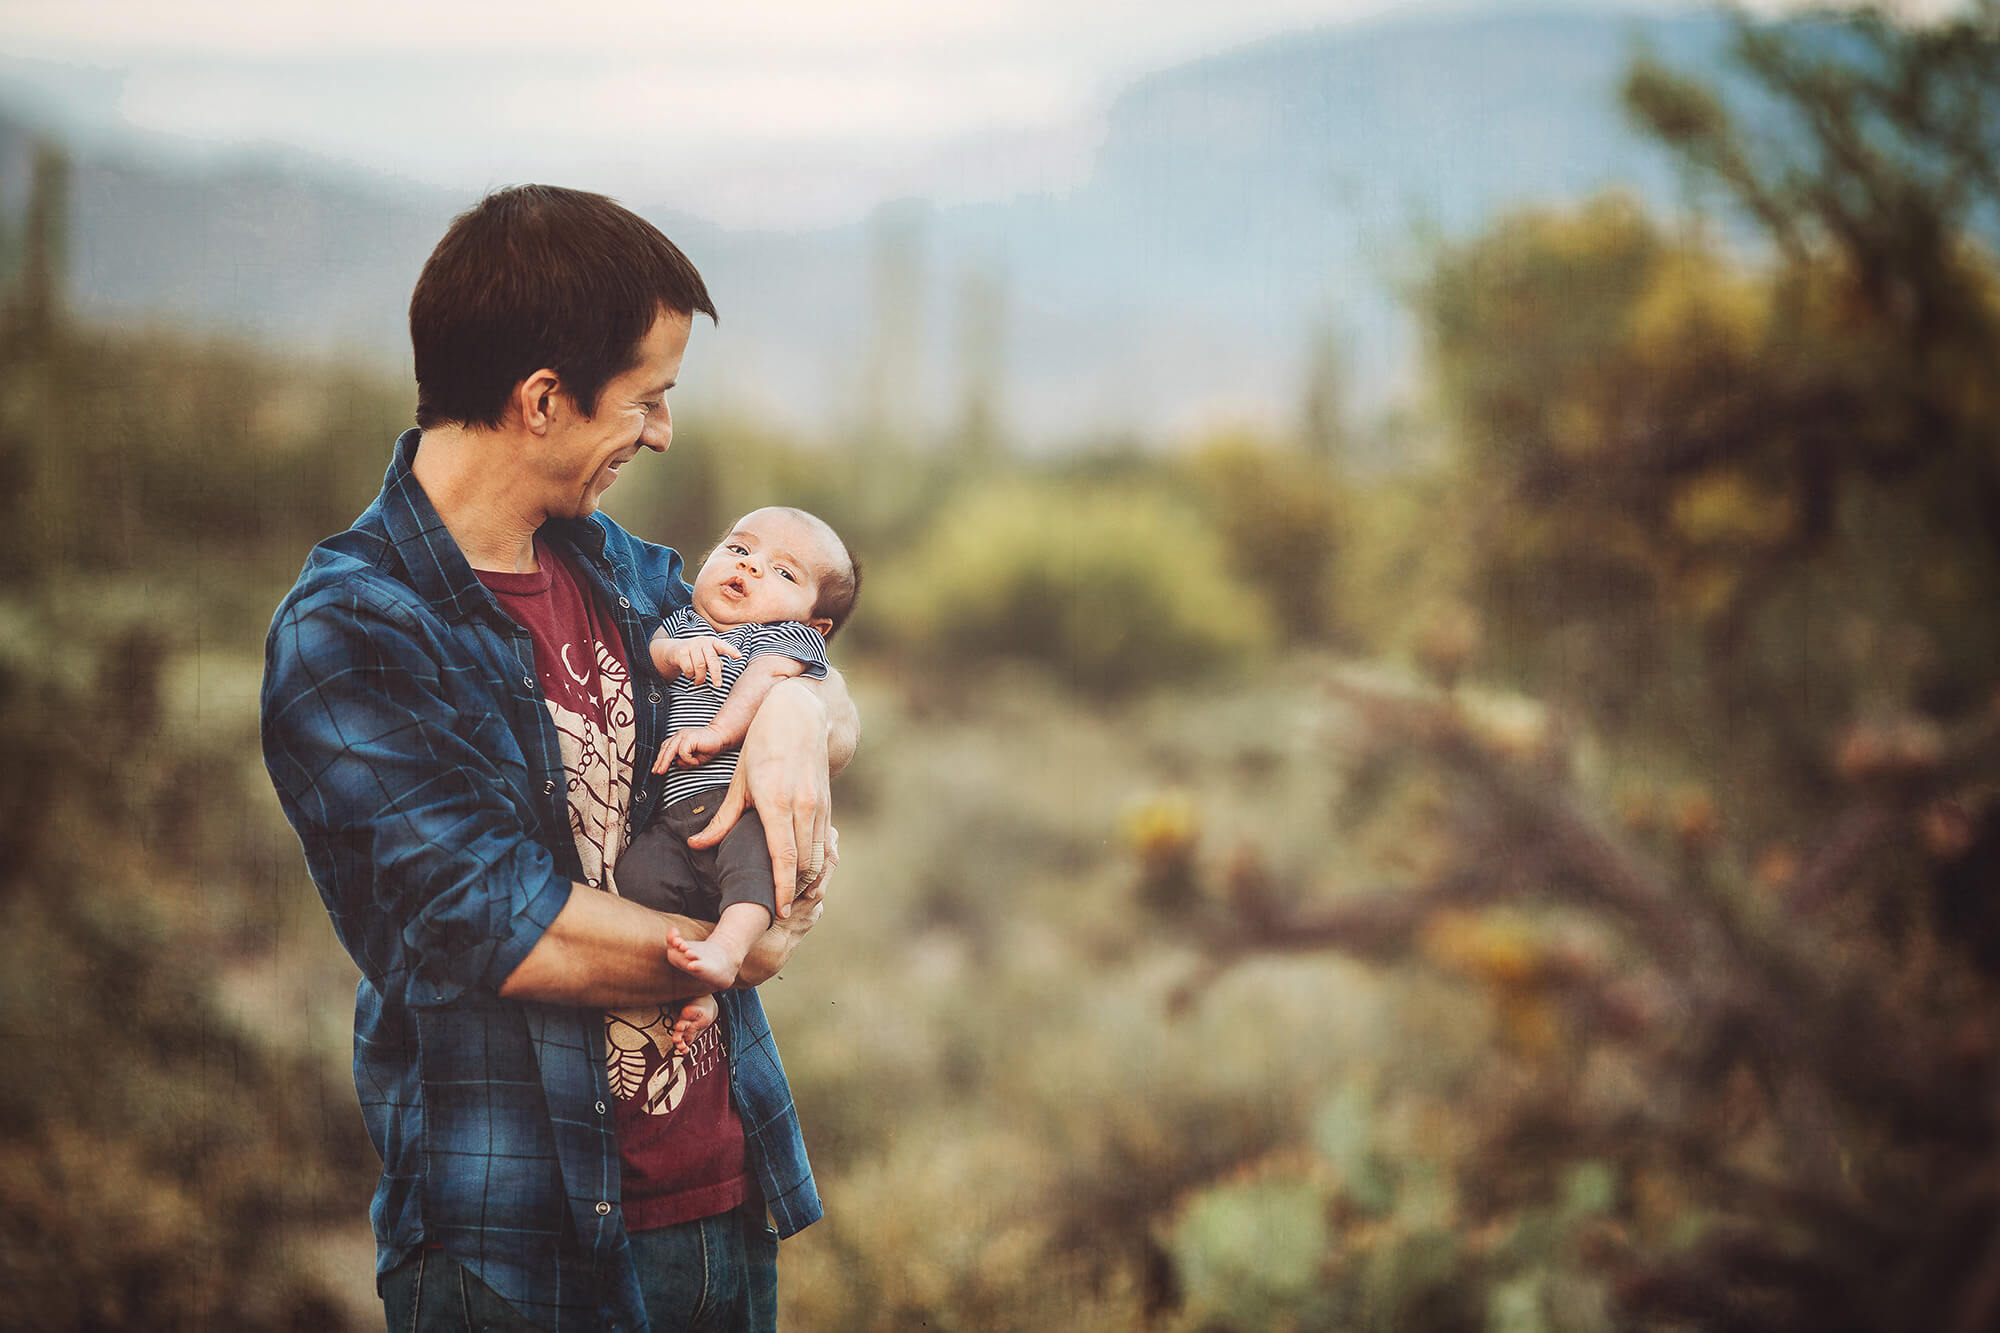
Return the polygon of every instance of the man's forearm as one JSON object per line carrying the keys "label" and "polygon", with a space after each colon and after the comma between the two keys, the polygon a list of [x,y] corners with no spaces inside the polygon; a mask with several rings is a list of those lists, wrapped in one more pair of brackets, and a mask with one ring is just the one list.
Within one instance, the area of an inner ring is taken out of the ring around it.
{"label": "man's forearm", "polygon": [[[608,892],[578,885],[547,931],[500,987],[502,996],[558,1004],[608,1008],[670,1003],[705,993],[712,988],[670,963],[666,932],[676,928],[686,939],[706,939],[714,923],[647,909]],[[752,947],[740,971],[738,985],[754,986],[773,977],[783,968],[823,910],[824,884],[794,905],[792,915],[773,924]]]}
{"label": "man's forearm", "polygon": [[689,939],[706,938],[711,924],[654,911],[604,891],[578,885],[547,930],[499,988],[503,996],[549,1003],[609,1008],[678,1001],[704,993],[711,988],[671,964],[667,947],[667,931],[677,928]]}

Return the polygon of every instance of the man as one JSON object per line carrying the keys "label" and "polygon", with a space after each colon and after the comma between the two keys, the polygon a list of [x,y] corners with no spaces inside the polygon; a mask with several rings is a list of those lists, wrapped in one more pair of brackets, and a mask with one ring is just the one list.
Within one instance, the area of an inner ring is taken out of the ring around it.
{"label": "man", "polygon": [[[676,1056],[669,1031],[677,1002],[706,988],[668,962],[668,930],[701,936],[704,924],[649,911],[616,896],[613,868],[626,839],[650,818],[662,785],[632,762],[655,751],[665,730],[667,693],[652,668],[647,640],[690,597],[677,553],[636,539],[596,512],[601,496],[638,452],[669,447],[673,387],[696,313],[715,315],[699,273],[658,230],[604,197],[543,186],[499,191],[456,220],[427,262],[410,303],[419,423],[399,439],[381,494],[350,529],[316,547],[269,632],[262,709],[265,760],[341,941],[364,973],[357,989],[355,1074],[365,1119],[385,1166],[372,1206],[380,1288],[391,1328],[602,1330],[772,1327],[776,1239],[817,1219],[820,1209],[782,1069],[754,989],[728,992],[708,1043]],[[833,851],[825,781],[852,752],[857,725],[843,685],[835,675],[819,685],[788,680],[768,696],[743,744],[739,775],[701,839],[717,842],[747,802],[762,812],[776,870],[780,916],[745,962],[746,983],[774,975],[819,916]]]}

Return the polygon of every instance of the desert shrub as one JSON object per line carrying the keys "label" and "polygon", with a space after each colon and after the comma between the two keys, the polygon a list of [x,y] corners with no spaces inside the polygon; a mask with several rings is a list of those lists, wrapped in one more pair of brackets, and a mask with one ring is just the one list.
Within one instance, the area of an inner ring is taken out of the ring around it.
{"label": "desert shrub", "polygon": [[1326,637],[1336,622],[1330,582],[1337,557],[1342,550],[1342,495],[1336,474],[1326,462],[1242,431],[1215,435],[1202,442],[1184,459],[1183,472],[1203,512],[1221,537],[1228,569],[1264,593],[1271,614],[1287,640],[1310,641]]}
{"label": "desert shrub", "polygon": [[946,505],[915,550],[886,564],[869,593],[869,616],[904,654],[923,668],[950,671],[997,660],[1039,663],[1083,690],[1098,693],[1206,672],[1263,653],[1273,640],[1270,618],[1256,598],[1225,574],[1218,541],[1199,518],[1153,493],[1090,488],[1058,490],[1045,484],[1020,482],[960,495]]}
{"label": "desert shrub", "polygon": [[[348,1326],[332,1295],[294,1262],[297,1238],[359,1217],[376,1164],[336,1064],[321,1048],[264,1044],[216,992],[217,975],[247,956],[228,941],[258,920],[261,885],[233,881],[248,868],[241,854],[203,850],[205,839],[227,846],[255,826],[244,782],[220,759],[254,748],[254,718],[208,719],[204,744],[172,739],[165,680],[180,673],[167,630],[0,589],[0,741],[14,759],[0,812],[0,1011],[9,1015],[11,1076],[0,1092],[0,1286],[6,1289],[9,1328],[334,1329]],[[288,1027],[291,1015],[261,1014],[267,1027]]]}

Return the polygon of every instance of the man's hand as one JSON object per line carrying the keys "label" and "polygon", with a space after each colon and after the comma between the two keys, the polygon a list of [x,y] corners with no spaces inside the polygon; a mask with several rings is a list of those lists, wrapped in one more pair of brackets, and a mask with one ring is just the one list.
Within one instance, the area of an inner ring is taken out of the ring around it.
{"label": "man's hand", "polygon": [[[669,680],[681,677],[696,685],[713,682],[719,689],[722,683],[721,657],[741,658],[741,651],[716,636],[700,635],[684,638],[673,638],[662,633],[655,635],[650,644],[651,656],[656,669],[663,678]],[[655,772],[665,771],[656,766]]]}
{"label": "man's hand", "polygon": [[789,960],[799,944],[820,918],[824,909],[826,891],[838,862],[838,831],[829,827],[823,867],[819,877],[802,887],[785,919],[775,921],[748,953],[738,974],[737,987],[755,986],[775,976]]}
{"label": "man's hand", "polygon": [[823,875],[830,814],[828,775],[828,711],[814,690],[796,677],[773,686],[745,736],[733,778],[711,823],[688,840],[691,847],[704,848],[718,844],[747,806],[757,808],[762,818],[774,870],[777,918],[786,918],[797,888]]}

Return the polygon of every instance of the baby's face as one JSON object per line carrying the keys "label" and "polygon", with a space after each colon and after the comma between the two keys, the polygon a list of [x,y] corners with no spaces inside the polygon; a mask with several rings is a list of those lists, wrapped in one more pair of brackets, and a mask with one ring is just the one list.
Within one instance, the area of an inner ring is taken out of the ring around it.
{"label": "baby's face", "polygon": [[693,609],[718,629],[744,624],[790,621],[812,623],[820,576],[828,561],[821,534],[811,525],[782,510],[764,509],[745,516],[709,555],[693,582]]}

